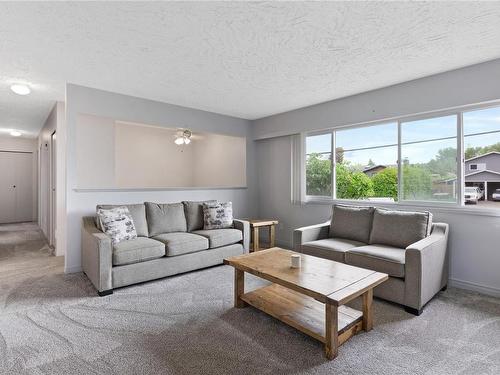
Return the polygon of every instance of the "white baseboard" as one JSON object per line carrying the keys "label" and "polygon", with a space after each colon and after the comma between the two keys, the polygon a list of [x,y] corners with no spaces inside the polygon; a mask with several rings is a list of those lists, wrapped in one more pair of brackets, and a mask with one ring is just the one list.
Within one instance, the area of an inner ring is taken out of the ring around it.
{"label": "white baseboard", "polygon": [[456,279],[449,278],[449,286],[452,287],[473,291],[483,294],[495,297],[500,297],[500,289],[480,284],[472,282]]}
{"label": "white baseboard", "polygon": [[64,268],[64,273],[75,273],[82,272],[82,267],[80,266],[69,266]]}

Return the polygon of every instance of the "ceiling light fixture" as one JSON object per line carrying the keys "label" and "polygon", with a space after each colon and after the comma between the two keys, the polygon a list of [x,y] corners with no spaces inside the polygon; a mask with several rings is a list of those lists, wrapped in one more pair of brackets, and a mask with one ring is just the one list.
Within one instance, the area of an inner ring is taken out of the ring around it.
{"label": "ceiling light fixture", "polygon": [[10,87],[13,92],[19,95],[26,95],[30,94],[31,90],[28,85],[24,84],[12,84]]}
{"label": "ceiling light fixture", "polygon": [[192,132],[189,130],[179,130],[176,135],[175,137],[174,143],[178,145],[189,144],[191,141]]}
{"label": "ceiling light fixture", "polygon": [[22,135],[23,134],[19,131],[14,130],[10,132],[10,135],[16,137],[18,137]]}

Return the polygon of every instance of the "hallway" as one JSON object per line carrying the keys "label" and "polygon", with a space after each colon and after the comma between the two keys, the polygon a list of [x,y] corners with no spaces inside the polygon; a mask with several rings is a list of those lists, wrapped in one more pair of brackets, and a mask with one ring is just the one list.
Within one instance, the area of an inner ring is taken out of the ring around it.
{"label": "hallway", "polygon": [[23,223],[19,224],[6,224],[0,225],[0,314],[22,310],[32,307],[41,303],[45,304],[55,302],[62,297],[67,300],[68,296],[82,296],[86,294],[79,285],[88,285],[84,282],[79,282],[74,279],[83,279],[83,274],[65,275],[63,271],[64,265],[64,257],[56,257],[52,255],[52,251],[38,226],[34,223]]}

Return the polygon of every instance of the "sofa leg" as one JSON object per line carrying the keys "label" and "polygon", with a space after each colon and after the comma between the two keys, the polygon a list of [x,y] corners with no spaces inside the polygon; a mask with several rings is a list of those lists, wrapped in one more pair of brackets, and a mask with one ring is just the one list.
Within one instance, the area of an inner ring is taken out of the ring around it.
{"label": "sofa leg", "polygon": [[422,308],[420,309],[416,309],[406,306],[405,307],[405,311],[416,316],[422,315],[421,314],[423,310]]}
{"label": "sofa leg", "polygon": [[448,285],[445,285],[442,289],[441,287],[441,291],[443,291],[443,292],[447,290]]}
{"label": "sofa leg", "polygon": [[101,297],[113,294],[113,289],[109,289],[111,290],[98,291],[98,295]]}

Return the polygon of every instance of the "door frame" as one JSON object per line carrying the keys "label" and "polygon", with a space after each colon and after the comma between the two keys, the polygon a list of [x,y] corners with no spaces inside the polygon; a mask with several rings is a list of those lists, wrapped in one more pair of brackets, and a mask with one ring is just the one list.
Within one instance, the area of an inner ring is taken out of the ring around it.
{"label": "door frame", "polygon": [[54,247],[55,247],[56,238],[55,234],[56,230],[56,220],[57,208],[56,189],[57,183],[56,179],[57,173],[57,167],[56,162],[57,158],[56,141],[57,143],[56,134],[56,129],[50,135],[49,163],[49,205],[48,209],[49,213],[49,221],[48,225],[49,229],[49,244]]}

